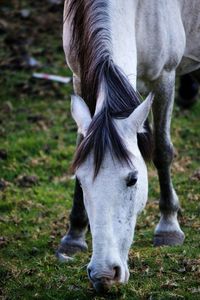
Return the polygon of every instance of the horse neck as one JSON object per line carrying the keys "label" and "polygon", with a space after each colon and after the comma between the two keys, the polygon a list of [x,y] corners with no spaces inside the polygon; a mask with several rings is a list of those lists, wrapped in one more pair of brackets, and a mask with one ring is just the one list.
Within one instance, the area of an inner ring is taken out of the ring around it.
{"label": "horse neck", "polygon": [[[137,54],[136,49],[135,26],[135,17],[137,6],[138,0],[135,1],[131,0],[122,1],[120,0],[109,0],[109,16],[110,38],[110,42],[112,59],[115,64],[119,67],[126,76],[134,89],[136,90],[137,68]],[[96,113],[100,110],[103,104],[105,97],[105,91],[104,84],[101,84],[97,98]]]}
{"label": "horse neck", "polygon": [[118,0],[110,0],[110,15],[111,37],[111,41],[113,57],[115,64],[119,66],[123,72],[128,78],[134,88],[136,89],[137,65],[136,41],[135,32],[135,18],[138,2],[138,0],[128,0],[124,1]]}
{"label": "horse neck", "polygon": [[138,0],[128,0],[124,1],[118,0],[99,0],[93,1],[81,0],[78,2],[75,0],[69,0],[69,16],[73,16],[73,31],[72,48],[70,49],[76,50],[78,60],[80,65],[81,85],[81,90],[82,96],[88,105],[92,114],[94,114],[96,102],[102,101],[102,93],[105,93],[104,85],[102,83],[105,79],[105,74],[109,68],[110,62],[119,67],[126,76],[128,76],[130,82],[133,87],[136,88],[136,71],[137,61],[135,35],[135,14]]}

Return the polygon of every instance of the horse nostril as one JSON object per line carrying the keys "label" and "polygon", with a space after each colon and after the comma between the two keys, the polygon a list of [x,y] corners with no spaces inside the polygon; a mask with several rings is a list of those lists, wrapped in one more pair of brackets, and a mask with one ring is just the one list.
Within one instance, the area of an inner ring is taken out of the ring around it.
{"label": "horse nostril", "polygon": [[92,267],[87,268],[88,276],[90,280],[92,283],[96,282],[100,282],[104,284],[107,284],[107,282],[112,281],[119,281],[120,279],[121,274],[121,270],[120,266],[116,265],[113,266],[110,266],[110,268],[101,272],[98,273],[98,276],[96,276],[95,277],[96,271],[94,275],[93,268],[90,268]]}
{"label": "horse nostril", "polygon": [[114,278],[112,278],[116,281],[119,280],[121,271],[119,266],[115,266],[114,268],[113,266],[114,274]]}

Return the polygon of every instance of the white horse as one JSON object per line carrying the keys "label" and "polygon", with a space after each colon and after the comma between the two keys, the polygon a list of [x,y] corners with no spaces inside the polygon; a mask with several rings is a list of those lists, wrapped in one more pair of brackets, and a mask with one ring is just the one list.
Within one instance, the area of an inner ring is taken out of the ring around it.
{"label": "white horse", "polygon": [[[179,202],[170,177],[170,166],[173,156],[173,148],[170,136],[170,125],[174,99],[175,74],[182,74],[196,70],[200,67],[200,0],[94,0],[65,0],[63,43],[67,62],[73,73],[75,94],[72,98],[72,114],[77,124],[79,133],[78,148],[75,156],[74,167],[77,179],[73,207],[70,217],[70,230],[63,238],[57,255],[61,258],[79,250],[86,250],[85,234],[89,220],[92,237],[93,254],[88,267],[88,275],[97,291],[116,282],[123,283],[128,282],[129,274],[127,262],[129,249],[132,243],[137,216],[146,204],[148,191],[147,168],[144,160],[150,152],[151,136],[146,120],[151,106],[153,113],[153,139],[154,143],[153,160],[158,171],[160,187],[160,204],[161,218],[155,229],[154,245],[178,245],[183,243],[184,237],[177,218]],[[140,98],[136,92],[136,88],[143,94],[153,91],[141,105]]]}

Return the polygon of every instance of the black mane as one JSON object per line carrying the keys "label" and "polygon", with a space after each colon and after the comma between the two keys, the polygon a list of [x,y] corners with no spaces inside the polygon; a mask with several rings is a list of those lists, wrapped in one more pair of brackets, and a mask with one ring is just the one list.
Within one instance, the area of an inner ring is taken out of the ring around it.
{"label": "black mane", "polygon": [[[135,91],[127,78],[112,60],[108,8],[108,0],[98,0],[94,1],[84,0],[71,0],[69,4],[69,9],[67,17],[71,16],[73,19],[72,27],[73,33],[73,39],[71,42],[71,48],[73,52],[76,48],[77,60],[80,64],[81,86],[81,95],[87,104],[93,116],[95,110],[97,97],[102,83],[104,89],[105,97],[103,106],[101,110],[93,119],[91,123],[86,136],[77,148],[73,164],[74,169],[78,168],[85,160],[90,152],[93,151],[94,155],[95,172],[94,177],[98,174],[105,153],[108,148],[113,157],[115,157],[121,162],[129,163],[129,153],[125,146],[114,125],[113,118],[127,118],[141,102],[138,93]],[[145,127],[146,132],[138,135],[138,145],[142,155],[145,160],[151,160],[152,137],[149,125],[146,121]]]}

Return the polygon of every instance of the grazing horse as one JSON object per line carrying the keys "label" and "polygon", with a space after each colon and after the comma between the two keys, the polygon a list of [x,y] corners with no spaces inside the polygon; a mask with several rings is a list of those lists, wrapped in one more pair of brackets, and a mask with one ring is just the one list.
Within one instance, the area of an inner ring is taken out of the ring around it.
{"label": "grazing horse", "polygon": [[[72,99],[72,115],[78,126],[78,143],[73,165],[76,176],[76,181],[73,208],[70,217],[70,227],[68,232],[63,238],[57,253],[60,259],[79,250],[86,250],[85,234],[89,223],[91,231],[93,252],[88,268],[88,276],[97,291],[114,283],[123,283],[128,281],[129,273],[127,262],[129,249],[133,239],[137,215],[144,207],[147,200],[148,188],[146,161],[153,155],[153,160],[158,172],[160,187],[160,220],[155,229],[154,245],[181,245],[185,239],[177,218],[179,207],[179,201],[171,180],[170,167],[173,157],[173,148],[170,136],[170,125],[174,99],[175,75],[196,71],[200,66],[200,4],[199,0],[95,0],[65,0],[63,41],[67,62],[73,73],[74,95]],[[153,135],[146,120],[152,106],[153,114]],[[140,92],[149,96],[142,102],[136,88]],[[152,139],[154,147],[152,152]]]}

